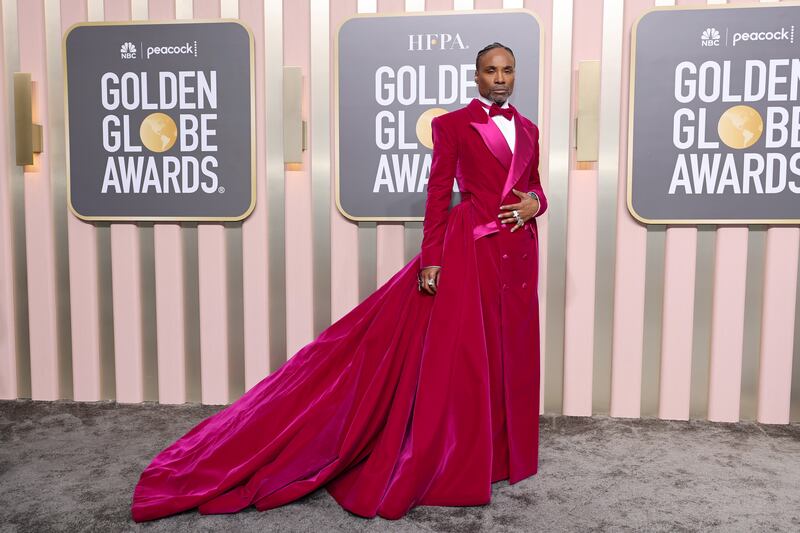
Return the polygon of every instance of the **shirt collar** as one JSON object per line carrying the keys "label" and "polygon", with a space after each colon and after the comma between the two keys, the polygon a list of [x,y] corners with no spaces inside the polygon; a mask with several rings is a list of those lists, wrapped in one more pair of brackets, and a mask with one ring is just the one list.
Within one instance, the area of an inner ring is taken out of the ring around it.
{"label": "shirt collar", "polygon": [[[482,102],[488,106],[490,106],[495,103],[494,102],[484,97],[479,93],[478,92],[477,97],[481,102]],[[510,105],[509,104],[508,98],[503,104],[500,108],[506,108]],[[482,106],[484,110],[488,113],[489,111],[487,108]]]}

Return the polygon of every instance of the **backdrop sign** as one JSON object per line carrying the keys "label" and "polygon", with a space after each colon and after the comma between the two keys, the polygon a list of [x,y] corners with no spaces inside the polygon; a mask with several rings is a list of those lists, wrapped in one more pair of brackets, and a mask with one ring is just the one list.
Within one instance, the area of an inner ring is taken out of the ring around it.
{"label": "backdrop sign", "polygon": [[75,215],[90,220],[241,220],[255,207],[255,157],[253,61],[253,38],[248,29],[236,21],[171,23],[81,23],[70,28],[64,39],[68,158],[68,202]]}
{"label": "backdrop sign", "polygon": [[800,108],[797,94],[800,85],[800,34],[795,38],[795,28],[800,22],[800,6],[754,6],[651,10],[636,22],[633,39],[628,164],[628,209],[641,222],[682,224],[705,223],[800,223]]}
{"label": "backdrop sign", "polygon": [[338,209],[347,217],[356,220],[419,220],[423,218],[432,151],[430,123],[435,116],[465,106],[478,94],[474,80],[476,54],[485,46],[498,40],[513,50],[516,62],[515,89],[510,101],[524,115],[537,123],[540,94],[540,26],[534,14],[524,9],[470,13],[355,16],[341,24],[336,40],[336,109],[335,126],[337,142],[336,198]]}

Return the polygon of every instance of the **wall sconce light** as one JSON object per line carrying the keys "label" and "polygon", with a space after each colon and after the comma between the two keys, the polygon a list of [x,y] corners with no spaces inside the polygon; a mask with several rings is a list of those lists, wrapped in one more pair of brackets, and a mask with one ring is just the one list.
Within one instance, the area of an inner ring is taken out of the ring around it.
{"label": "wall sconce light", "polygon": [[577,114],[575,128],[575,135],[577,152],[576,157],[577,162],[598,160],[599,144],[599,107],[600,85],[600,62],[596,60],[579,61],[578,76]]}
{"label": "wall sconce light", "polygon": [[14,95],[15,129],[16,164],[21,166],[34,164],[34,153],[42,153],[42,125],[33,123],[33,109],[32,102],[33,84],[30,73],[15,72],[13,77]]}
{"label": "wall sconce light", "polygon": [[283,100],[284,160],[285,164],[301,164],[303,160],[303,151],[307,150],[307,122],[302,119],[302,97],[303,79],[301,67],[283,66]]}

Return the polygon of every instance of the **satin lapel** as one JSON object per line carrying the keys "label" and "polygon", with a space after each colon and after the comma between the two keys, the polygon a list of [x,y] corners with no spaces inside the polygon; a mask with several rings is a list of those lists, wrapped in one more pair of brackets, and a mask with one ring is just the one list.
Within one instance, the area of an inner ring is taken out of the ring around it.
{"label": "satin lapel", "polygon": [[514,112],[515,132],[515,147],[512,158],[511,165],[503,190],[500,202],[505,198],[521,177],[534,152],[532,131],[527,127],[523,126],[520,114],[517,109],[512,106]]}
{"label": "satin lapel", "polygon": [[489,120],[488,114],[481,108],[481,104],[477,99],[473,99],[469,105],[472,117],[474,120],[470,122],[471,126],[478,132],[488,149],[506,170],[510,169],[512,158],[512,153],[505,138],[499,128],[493,120]]}

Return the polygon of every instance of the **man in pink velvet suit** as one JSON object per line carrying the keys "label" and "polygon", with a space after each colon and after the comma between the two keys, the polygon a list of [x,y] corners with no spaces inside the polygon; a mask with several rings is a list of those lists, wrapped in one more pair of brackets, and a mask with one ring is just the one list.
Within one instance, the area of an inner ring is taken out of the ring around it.
{"label": "man in pink velvet suit", "polygon": [[434,153],[429,181],[421,256],[420,289],[434,295],[443,279],[457,284],[460,274],[442,266],[451,189],[456,178],[462,197],[461,206],[471,212],[482,313],[489,367],[493,456],[492,480],[509,478],[512,484],[537,472],[538,444],[539,383],[538,232],[535,218],[546,211],[547,203],[539,178],[539,129],[507,102],[514,89],[515,63],[513,52],[497,42],[482,49],[477,58],[475,79],[479,94],[468,106],[435,118],[432,122]]}
{"label": "man in pink velvet suit", "polygon": [[[195,508],[202,514],[233,513],[253,505],[261,511],[284,505],[323,486],[343,508],[359,516],[398,519],[418,505],[468,506],[490,503],[492,482],[507,478],[512,485],[536,473],[538,464],[539,374],[538,239],[536,220],[548,206],[539,178],[539,129],[507,102],[514,88],[514,53],[496,42],[479,52],[475,77],[480,95],[465,107],[437,117],[432,121],[433,151],[421,252],[384,284],[232,404],[204,420],[157,454],[143,471],[133,494],[131,510],[134,521],[152,520]],[[463,201],[448,211],[454,178],[458,183]]]}

